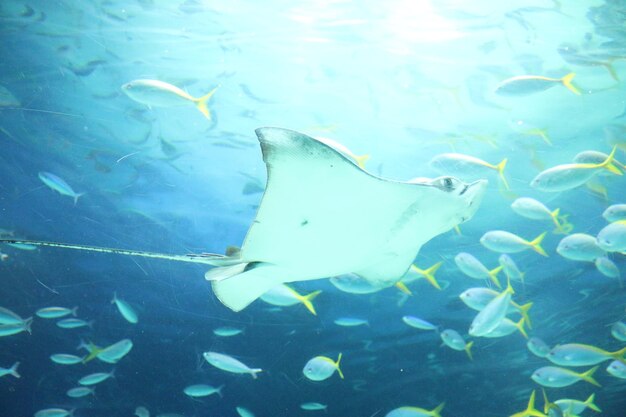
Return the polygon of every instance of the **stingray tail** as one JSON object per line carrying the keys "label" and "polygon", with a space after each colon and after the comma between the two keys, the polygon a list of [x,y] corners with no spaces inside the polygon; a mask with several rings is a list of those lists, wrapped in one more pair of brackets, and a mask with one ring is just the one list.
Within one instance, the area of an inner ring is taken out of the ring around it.
{"label": "stingray tail", "polygon": [[205,253],[201,254],[192,254],[180,255],[152,252],[93,246],[40,241],[7,239],[0,239],[0,243],[13,244],[19,244],[60,248],[121,255],[170,260],[174,261],[192,263],[198,263],[216,266],[239,264],[240,260],[234,258],[222,255]]}

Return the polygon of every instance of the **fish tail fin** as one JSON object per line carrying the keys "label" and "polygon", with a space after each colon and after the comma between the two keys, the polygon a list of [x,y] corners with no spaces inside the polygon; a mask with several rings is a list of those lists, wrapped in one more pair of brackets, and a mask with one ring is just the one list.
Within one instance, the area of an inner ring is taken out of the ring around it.
{"label": "fish tail fin", "polygon": [[220,398],[224,398],[223,397],[222,389],[226,386],[223,384],[218,387],[216,391]]}
{"label": "fish tail fin", "polygon": [[515,326],[523,337],[527,339],[528,339],[528,335],[524,327],[525,321],[525,317],[522,317],[519,321],[515,323]]}
{"label": "fish tail fin", "polygon": [[536,394],[535,390],[533,390],[529,398],[529,399],[526,410],[526,414],[530,415],[534,415],[530,413],[533,413],[535,410],[536,412],[535,403],[535,398]]}
{"label": "fish tail fin", "polygon": [[507,158],[504,158],[500,163],[495,166],[496,171],[497,171],[502,182],[506,190],[510,189],[508,182],[505,177],[504,175],[504,171],[507,164],[508,160]]}
{"label": "fish tail fin", "polygon": [[498,273],[503,269],[502,265],[497,267],[489,271],[488,272],[489,278],[494,284],[497,288],[501,288],[501,285],[497,277]]}
{"label": "fish tail fin", "polygon": [[547,233],[548,232],[544,232],[538,236],[533,240],[529,242],[529,246],[536,252],[543,256],[548,257],[548,255],[542,247],[541,244]]}
{"label": "fish tail fin", "polygon": [[77,316],[77,312],[79,307],[77,306],[71,309],[71,315],[75,317]]}
{"label": "fish tail fin", "polygon": [[615,146],[614,146],[611,152],[605,160],[605,161],[597,166],[605,169],[614,174],[619,175],[623,175],[622,171],[614,165],[615,159],[615,154],[617,149],[617,145]]}
{"label": "fish tail fin", "polygon": [[560,80],[563,85],[569,90],[573,93],[577,95],[581,95],[581,93],[579,89],[574,86],[572,82],[576,74],[573,72],[566,75]]}
{"label": "fish tail fin", "polygon": [[553,221],[556,226],[555,233],[564,234],[569,234],[574,229],[574,225],[568,221],[569,215],[567,214],[560,214],[560,209],[557,209],[551,213]]}
{"label": "fish tail fin", "polygon": [[360,168],[365,169],[365,163],[370,159],[370,155],[368,154],[364,154],[366,155],[356,156],[354,158],[357,164]]}
{"label": "fish tail fin", "polygon": [[557,229],[560,229],[561,227],[560,218],[559,216],[560,212],[560,208],[557,208],[551,212],[550,213],[551,218]]}
{"label": "fish tail fin", "polygon": [[541,138],[544,142],[550,146],[553,146],[553,144],[547,132],[547,129],[539,129],[537,132],[537,133]]}
{"label": "fish tail fin", "polygon": [[33,321],[33,317],[29,317],[24,320],[24,329],[30,334],[32,334],[31,326]]}
{"label": "fish tail fin", "polygon": [[77,203],[79,198],[85,195],[87,193],[85,192],[81,193],[75,194],[73,198],[74,198],[74,207]]}
{"label": "fish tail fin", "polygon": [[610,353],[610,356],[614,358],[616,360],[626,363],[626,358],[623,356],[626,355],[626,347],[623,348],[617,351]]}
{"label": "fish tail fin", "polygon": [[512,295],[516,293],[515,292],[511,284],[511,281],[509,277],[507,275],[507,286],[505,290],[503,291],[507,292]]}
{"label": "fish tail fin", "polygon": [[213,291],[220,302],[232,310],[236,312],[240,311],[272,288],[288,280],[282,276],[286,273],[282,270],[274,266],[265,264],[247,264],[247,267],[241,272],[218,281],[212,281],[212,287]]}
{"label": "fish tail fin", "polygon": [[411,291],[406,285],[404,282],[400,281],[399,281],[394,284],[394,286],[397,288],[402,292],[410,296],[413,295]]}
{"label": "fish tail fin", "polygon": [[211,114],[208,107],[208,102],[209,100],[219,87],[219,84],[218,86],[211,90],[210,92],[203,96],[199,98],[194,100],[199,111],[209,120],[211,120]]}
{"label": "fish tail fin", "polygon": [[619,77],[613,65],[613,60],[610,60],[610,61],[603,63],[600,65],[604,66],[614,80],[620,82]]}
{"label": "fish tail fin", "polygon": [[528,303],[523,305],[517,305],[517,309],[518,308],[520,313],[525,320],[525,324],[527,325],[529,329],[532,329],[530,318],[528,314],[529,310],[533,305],[532,301]]}
{"label": "fish tail fin", "polygon": [[593,378],[593,374],[596,372],[599,367],[597,364],[596,366],[592,368],[587,371],[580,374],[579,375],[581,379],[596,386],[601,387],[601,385]]}
{"label": "fish tail fin", "polygon": [[462,233],[459,225],[455,225],[454,228],[454,229],[457,234],[457,235],[462,236]]}
{"label": "fish tail fin", "polygon": [[262,369],[258,368],[252,368],[254,369],[250,369],[250,373],[254,380],[258,378],[257,373],[263,372],[262,371]]}
{"label": "fish tail fin", "polygon": [[439,290],[441,290],[441,286],[440,285],[436,279],[435,274],[439,268],[440,268],[443,263],[444,262],[440,261],[425,270],[420,271],[432,286]]}
{"label": "fish tail fin", "polygon": [[339,375],[341,379],[344,379],[344,375],[340,367],[340,363],[342,358],[342,353],[339,353],[337,361],[335,362],[335,366]]}
{"label": "fish tail fin", "polygon": [[316,297],[323,291],[319,290],[318,290],[303,296],[302,295],[300,300],[304,305],[313,315],[317,315],[316,311],[313,304],[312,305],[312,300]]}
{"label": "fish tail fin", "polygon": [[467,343],[466,343],[464,349],[468,356],[470,360],[473,360],[473,356],[471,350],[472,347],[474,343],[475,342],[471,341]]}
{"label": "fish tail fin", "polygon": [[548,413],[552,405],[549,400],[545,391],[546,390],[542,388],[542,392],[544,401],[544,413]]}
{"label": "fish tail fin", "polygon": [[592,393],[588,398],[588,399],[584,401],[584,403],[586,406],[594,411],[599,412],[601,412],[601,410],[594,402],[595,397],[595,393]]}
{"label": "fish tail fin", "polygon": [[429,412],[430,416],[435,417],[441,417],[441,414],[440,414],[444,407],[446,403],[444,402],[443,402],[436,407],[436,408]]}
{"label": "fish tail fin", "polygon": [[20,364],[19,360],[18,362],[15,362],[9,369],[9,374],[15,377],[16,378],[21,378],[21,376],[18,372],[17,369]]}

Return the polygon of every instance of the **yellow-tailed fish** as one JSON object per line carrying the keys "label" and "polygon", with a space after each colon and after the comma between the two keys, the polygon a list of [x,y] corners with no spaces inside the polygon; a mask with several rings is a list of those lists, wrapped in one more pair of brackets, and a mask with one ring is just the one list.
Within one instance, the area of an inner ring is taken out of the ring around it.
{"label": "yellow-tailed fish", "polygon": [[409,406],[405,406],[394,409],[387,413],[385,417],[441,417],[441,412],[445,406],[445,402],[439,405],[435,408],[431,410],[424,409],[424,408]]}
{"label": "yellow-tailed fish", "polygon": [[531,379],[543,386],[548,387],[557,388],[569,386],[577,382],[582,380],[599,387],[601,385],[592,377],[598,368],[598,365],[587,371],[580,373],[575,372],[569,369],[551,366],[547,366],[538,369],[532,374]]}
{"label": "yellow-tailed fish", "polygon": [[530,183],[531,187],[541,191],[550,192],[559,192],[572,189],[584,184],[602,170],[606,170],[616,175],[622,175],[622,171],[613,164],[615,153],[617,148],[615,146],[612,151],[603,163],[574,163],[558,165],[543,171],[536,176]]}
{"label": "yellow-tailed fish", "polygon": [[599,247],[595,237],[587,234],[579,233],[575,233],[563,238],[559,243],[556,250],[557,253],[567,259],[578,261],[585,261],[592,262],[599,257],[605,256],[606,252],[601,248]]}
{"label": "yellow-tailed fish", "polygon": [[547,357],[552,363],[563,366],[589,366],[598,364],[607,360],[619,360],[626,361],[624,357],[626,354],[626,347],[616,351],[612,352],[590,345],[573,343],[555,346],[548,354]]}
{"label": "yellow-tailed fish", "polygon": [[501,286],[497,277],[498,273],[504,268],[499,266],[491,270],[487,269],[479,260],[469,253],[462,252],[458,254],[454,258],[456,266],[466,275],[475,279],[490,279],[499,289]]}
{"label": "yellow-tailed fish", "polygon": [[509,255],[505,254],[501,254],[498,259],[500,266],[502,266],[504,272],[506,276],[509,280],[524,282],[525,273],[520,271],[517,265],[514,261]]}
{"label": "yellow-tailed fish", "polygon": [[125,320],[132,324],[136,324],[138,322],[138,318],[137,314],[133,308],[127,302],[123,300],[118,298],[115,292],[111,303],[116,305],[118,310]]}
{"label": "yellow-tailed fish", "polygon": [[290,306],[301,303],[314,315],[316,315],[316,311],[311,301],[321,293],[321,291],[315,291],[305,295],[302,295],[290,287],[284,284],[282,284],[273,288],[261,296],[260,299],[269,304],[277,306]]}
{"label": "yellow-tailed fish", "polygon": [[466,343],[461,335],[456,331],[452,329],[446,329],[439,334],[444,344],[454,350],[461,351],[465,351],[468,356],[470,360],[473,360],[473,356],[471,352],[471,348],[473,345],[473,341],[468,342]]}
{"label": "yellow-tailed fish", "polygon": [[51,189],[58,192],[59,194],[71,197],[74,201],[75,206],[79,198],[86,193],[76,193],[69,184],[59,177],[54,174],[47,172],[38,172],[39,179],[47,186]]}
{"label": "yellow-tailed fish", "polygon": [[526,75],[511,77],[501,82],[496,88],[495,93],[504,96],[522,96],[540,92],[558,85],[562,85],[577,96],[582,93],[571,83],[576,74],[572,72],[560,78],[555,78],[536,75]]}
{"label": "yellow-tailed fish", "polygon": [[508,182],[504,176],[504,172],[508,159],[506,158],[499,163],[495,165],[475,157],[458,153],[445,153],[433,157],[429,163],[433,168],[440,172],[459,176],[461,178],[476,177],[486,170],[495,170],[498,174],[505,188],[508,190],[509,188]]}
{"label": "yellow-tailed fish", "polygon": [[559,408],[565,412],[567,412],[571,415],[577,415],[581,413],[588,408],[592,410],[597,412],[601,412],[601,410],[594,402],[595,398],[595,394],[593,393],[584,401],[572,399],[559,399],[554,402]]}
{"label": "yellow-tailed fish", "polygon": [[469,334],[475,337],[479,337],[491,332],[498,327],[506,315],[514,291],[508,279],[507,288],[499,294],[492,300],[476,315],[471,324],[469,330]]}
{"label": "yellow-tailed fish", "polygon": [[497,327],[488,333],[482,335],[482,337],[489,338],[498,338],[507,336],[517,331],[525,338],[527,339],[528,337],[527,333],[524,327],[525,318],[521,317],[517,322],[515,322],[505,317],[499,324]]}
{"label": "yellow-tailed fish", "polygon": [[194,105],[207,119],[211,120],[211,114],[207,104],[209,100],[216,91],[218,87],[216,87],[202,97],[196,98],[193,97],[183,90],[173,85],[159,80],[143,79],[138,79],[122,85],[122,91],[129,97],[135,101],[149,106],[162,107],[170,107],[186,105]]}
{"label": "yellow-tailed fish", "polygon": [[307,379],[314,381],[321,381],[330,378],[336,370],[342,380],[344,376],[340,368],[340,362],[342,358],[342,354],[340,352],[336,361],[324,356],[317,356],[309,360],[305,365],[302,372]]}
{"label": "yellow-tailed fish", "polygon": [[547,220],[551,221],[555,224],[557,232],[566,234],[570,233],[573,226],[566,221],[566,217],[560,214],[560,208],[551,210],[538,200],[526,197],[522,197],[515,200],[511,205],[514,212],[526,218],[534,220]]}
{"label": "yellow-tailed fish", "polygon": [[241,374],[250,374],[255,379],[257,379],[257,373],[262,372],[262,369],[258,368],[251,368],[240,361],[230,356],[223,354],[209,351],[203,353],[203,356],[206,361],[213,366],[221,370],[232,373]]}
{"label": "yellow-tailed fish", "polygon": [[530,249],[542,255],[547,257],[548,255],[542,247],[541,244],[547,232],[541,234],[531,241],[526,240],[512,233],[505,231],[497,230],[487,232],[480,238],[480,243],[487,248],[493,251],[501,253],[515,253]]}

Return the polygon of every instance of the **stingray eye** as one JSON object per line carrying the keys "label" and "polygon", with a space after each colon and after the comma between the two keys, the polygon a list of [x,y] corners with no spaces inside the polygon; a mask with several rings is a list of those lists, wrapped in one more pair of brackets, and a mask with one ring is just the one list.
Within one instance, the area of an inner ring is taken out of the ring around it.
{"label": "stingray eye", "polygon": [[440,177],[433,181],[434,186],[435,185],[442,190],[448,192],[453,191],[457,186],[459,182],[459,181],[454,178],[450,177]]}

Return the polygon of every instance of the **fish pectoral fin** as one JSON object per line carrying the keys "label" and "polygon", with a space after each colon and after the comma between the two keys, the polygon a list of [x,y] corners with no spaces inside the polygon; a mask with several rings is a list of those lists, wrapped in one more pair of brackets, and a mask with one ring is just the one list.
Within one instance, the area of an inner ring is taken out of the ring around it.
{"label": "fish pectoral fin", "polygon": [[288,280],[284,270],[275,266],[263,263],[252,263],[248,264],[243,264],[244,268],[239,272],[235,273],[236,268],[232,267],[229,271],[223,270],[224,275],[231,273],[228,277],[222,277],[222,279],[212,281],[212,288],[216,296],[222,304],[234,311],[238,312],[242,310],[270,289]]}

